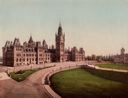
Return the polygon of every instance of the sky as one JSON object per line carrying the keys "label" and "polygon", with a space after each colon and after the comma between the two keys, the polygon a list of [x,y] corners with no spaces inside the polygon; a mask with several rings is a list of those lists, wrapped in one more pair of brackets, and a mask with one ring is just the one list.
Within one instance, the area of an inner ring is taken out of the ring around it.
{"label": "sky", "polygon": [[24,41],[28,41],[28,40],[31,34],[33,37],[34,41],[43,41],[44,38],[48,44],[49,45],[55,45],[55,34],[57,31],[59,23],[60,21],[63,28],[63,32],[64,32],[66,37],[66,41],[65,43],[67,48],[70,47],[77,46],[78,48],[82,47],[85,49],[86,55],[96,54],[97,55],[107,55],[120,53],[120,50],[123,46],[126,50],[127,53],[128,51],[128,0],[0,0],[0,57],[2,54],[2,48],[7,40],[12,41],[14,41],[14,38],[20,38],[20,42],[23,43]]}

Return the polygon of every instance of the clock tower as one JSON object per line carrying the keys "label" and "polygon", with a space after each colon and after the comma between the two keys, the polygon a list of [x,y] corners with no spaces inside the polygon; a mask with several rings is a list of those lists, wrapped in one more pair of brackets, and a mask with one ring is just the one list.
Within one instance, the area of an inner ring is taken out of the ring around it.
{"label": "clock tower", "polygon": [[64,36],[61,24],[59,24],[58,31],[55,37],[56,37],[56,58],[58,62],[64,62],[65,60],[64,56],[65,52],[64,50],[65,48],[65,34]]}

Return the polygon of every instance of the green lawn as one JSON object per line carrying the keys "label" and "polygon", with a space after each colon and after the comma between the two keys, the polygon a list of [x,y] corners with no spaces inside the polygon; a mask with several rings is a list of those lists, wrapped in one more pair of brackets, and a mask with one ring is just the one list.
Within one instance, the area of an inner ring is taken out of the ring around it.
{"label": "green lawn", "polygon": [[37,71],[41,69],[29,69],[31,70],[26,70],[15,72],[10,73],[9,76],[11,76],[11,78],[19,82],[25,80],[28,76]]}
{"label": "green lawn", "polygon": [[119,69],[123,69],[128,70],[128,64],[98,64],[97,66],[101,67],[106,68]]}
{"label": "green lawn", "polygon": [[73,69],[75,70],[71,70],[62,72],[56,74],[51,77],[51,87],[60,95],[64,98],[122,98],[123,95],[123,98],[128,98],[128,85],[123,83],[110,80],[105,79],[94,75],[84,69]]}

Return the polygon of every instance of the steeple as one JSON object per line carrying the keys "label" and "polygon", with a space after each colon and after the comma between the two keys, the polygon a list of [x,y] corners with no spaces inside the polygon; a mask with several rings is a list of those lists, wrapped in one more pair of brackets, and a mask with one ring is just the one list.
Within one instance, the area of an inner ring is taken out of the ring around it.
{"label": "steeple", "polygon": [[28,42],[29,43],[33,43],[34,42],[32,37],[31,34]]}
{"label": "steeple", "polygon": [[58,31],[58,35],[62,35],[62,30],[61,21],[59,24]]}
{"label": "steeple", "polygon": [[124,55],[125,53],[125,49],[123,47],[121,50],[121,55]]}

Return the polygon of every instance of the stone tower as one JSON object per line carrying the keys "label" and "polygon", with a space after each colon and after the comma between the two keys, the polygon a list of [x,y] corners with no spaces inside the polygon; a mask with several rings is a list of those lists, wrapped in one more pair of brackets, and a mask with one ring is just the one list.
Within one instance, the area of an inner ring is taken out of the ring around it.
{"label": "stone tower", "polygon": [[125,53],[125,49],[123,47],[121,50],[121,55],[124,55]]}
{"label": "stone tower", "polygon": [[64,62],[65,60],[64,56],[65,52],[64,50],[65,48],[65,34],[64,36],[61,24],[59,24],[58,31],[58,32],[55,37],[56,37],[56,58],[58,62]]}

